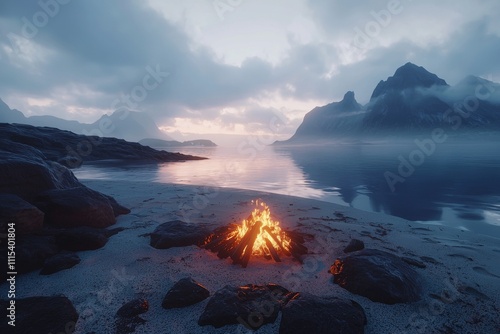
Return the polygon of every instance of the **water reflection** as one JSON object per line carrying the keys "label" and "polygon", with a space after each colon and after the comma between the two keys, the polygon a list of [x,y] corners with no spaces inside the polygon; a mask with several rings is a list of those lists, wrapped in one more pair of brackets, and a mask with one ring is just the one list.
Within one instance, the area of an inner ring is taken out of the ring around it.
{"label": "water reflection", "polygon": [[287,154],[278,154],[270,147],[261,148],[255,155],[247,155],[235,148],[226,148],[218,147],[211,150],[185,149],[181,153],[210,157],[208,160],[194,161],[183,163],[169,163],[159,165],[156,181],[167,183],[199,184],[222,187],[239,188],[262,191],[313,198],[323,198],[323,190],[318,187],[311,187],[309,182],[304,176],[304,172],[296,166]]}
{"label": "water reflection", "polygon": [[387,170],[398,175],[399,156],[407,157],[417,147],[413,144],[407,145],[349,145],[325,147],[314,147],[287,149],[281,148],[277,151],[286,151],[294,161],[303,171],[308,179],[314,180],[313,186],[324,189],[336,187],[342,199],[351,206],[370,211],[383,212],[410,220],[440,222],[444,221],[449,224],[487,233],[491,232],[493,225],[499,225],[498,204],[500,200],[500,159],[497,146],[488,144],[446,145],[438,147],[435,153],[425,157],[425,161],[420,166],[416,166],[414,172],[402,182],[398,182],[392,191],[384,175]]}
{"label": "water reflection", "polygon": [[397,172],[399,163],[398,156],[407,157],[416,147],[411,145],[354,145],[296,148],[279,148],[267,147],[258,151],[256,155],[246,155],[235,148],[182,148],[181,153],[208,156],[209,160],[153,165],[143,165],[85,166],[74,173],[80,178],[147,181],[238,188],[270,192],[324,200],[365,210],[390,214],[411,220],[453,225],[478,232],[500,236],[500,159],[496,145],[442,145],[403,182],[396,185],[393,193],[384,176],[385,171]]}

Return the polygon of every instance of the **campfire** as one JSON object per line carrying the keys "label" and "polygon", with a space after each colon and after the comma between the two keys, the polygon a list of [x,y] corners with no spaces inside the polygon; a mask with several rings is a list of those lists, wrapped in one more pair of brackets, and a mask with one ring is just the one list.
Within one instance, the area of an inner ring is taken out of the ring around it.
{"label": "campfire", "polygon": [[256,206],[247,219],[244,219],[241,224],[231,224],[216,229],[205,241],[202,247],[216,253],[219,258],[224,259],[229,257],[233,260],[233,264],[240,264],[246,268],[251,256],[258,256],[263,257],[269,260],[273,259],[277,262],[281,262],[281,256],[291,256],[301,262],[301,256],[307,253],[307,248],[303,245],[304,241],[303,236],[295,232],[287,232],[280,227],[280,222],[273,219],[269,208],[264,202],[258,200],[251,202]]}

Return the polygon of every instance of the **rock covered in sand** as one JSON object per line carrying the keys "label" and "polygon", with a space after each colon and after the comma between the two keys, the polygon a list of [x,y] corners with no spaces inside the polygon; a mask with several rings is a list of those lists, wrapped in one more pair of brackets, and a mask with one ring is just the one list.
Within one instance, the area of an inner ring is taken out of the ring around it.
{"label": "rock covered in sand", "polygon": [[162,303],[162,307],[166,309],[184,307],[192,305],[202,301],[209,297],[210,293],[205,287],[191,278],[183,278],[174,284],[174,285],[168,292],[165,296]]}
{"label": "rock covered in sand", "polygon": [[202,326],[207,325],[211,325],[217,328],[227,325],[239,323],[250,329],[255,330],[266,324],[275,322],[279,312],[286,303],[294,294],[277,284],[257,285],[250,284],[239,287],[226,286],[215,293],[208,303],[203,313],[199,319],[198,324]]}
{"label": "rock covered in sand", "polygon": [[175,221],[170,221],[157,226],[153,233],[151,234],[150,245],[155,248],[160,249],[167,249],[173,247],[182,247],[201,244],[210,233],[211,232],[199,225],[189,224],[179,220],[173,220]]}
{"label": "rock covered in sand", "polygon": [[413,302],[420,299],[421,288],[418,278],[418,274],[405,262],[395,255],[384,251],[369,249],[365,249],[358,252],[353,253],[342,259],[337,259],[330,269],[330,271],[334,276],[334,282],[349,291],[356,294],[364,296],[373,301],[389,304]]}

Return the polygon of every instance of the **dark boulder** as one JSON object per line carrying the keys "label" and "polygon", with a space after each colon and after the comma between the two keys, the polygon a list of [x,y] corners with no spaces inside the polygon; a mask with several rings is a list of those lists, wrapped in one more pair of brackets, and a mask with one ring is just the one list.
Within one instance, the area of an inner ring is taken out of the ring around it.
{"label": "dark boulder", "polygon": [[78,187],[65,189],[56,189],[48,190],[40,194],[37,199],[38,205],[45,213],[45,219],[46,223],[59,227],[74,227],[81,226],[100,227],[100,228],[112,225],[116,222],[114,210],[108,198],[104,195],[86,187],[82,186]]}
{"label": "dark boulder", "polygon": [[7,233],[9,223],[14,223],[16,235],[28,234],[38,232],[42,229],[43,225],[44,215],[39,209],[15,195],[2,193],[0,196],[0,233]]}
{"label": "dark boulder", "polygon": [[149,307],[149,304],[147,300],[139,298],[140,299],[135,299],[125,304],[117,311],[116,316],[117,318],[115,322],[115,333],[119,334],[132,333],[136,331],[137,326],[145,323],[147,321],[142,318],[139,315],[148,311]]}
{"label": "dark boulder", "polygon": [[240,287],[236,287],[226,286],[214,294],[209,301],[203,313],[198,320],[198,324],[202,326],[207,325],[211,325],[217,328],[227,325],[240,323],[250,329],[255,330],[268,323],[273,323],[276,319],[279,312],[282,308],[294,294],[279,285],[271,284],[265,285],[247,285]]}
{"label": "dark boulder", "polygon": [[387,252],[371,249],[367,249],[353,253],[342,259],[337,259],[330,269],[330,271],[334,276],[334,282],[349,291],[356,294],[364,296],[373,301],[388,304],[413,302],[420,299],[421,287],[418,281],[418,274],[406,263],[397,256]]}
{"label": "dark boulder", "polygon": [[365,246],[363,241],[356,239],[352,239],[350,242],[343,251],[345,252],[343,253],[348,253],[364,249]]}
{"label": "dark boulder", "polygon": [[117,311],[116,315],[119,317],[128,318],[132,318],[148,311],[149,307],[149,303],[146,299],[138,298],[140,299],[135,299],[125,304]]}
{"label": "dark boulder", "polygon": [[119,204],[113,197],[106,195],[104,195],[108,200],[113,210],[115,217],[122,215],[128,214],[132,211],[131,210]]}
{"label": "dark boulder", "polygon": [[30,202],[41,192],[50,189],[60,189],[81,186],[81,185],[71,171],[58,163],[46,160],[45,156],[38,150],[26,145],[7,140],[0,140],[0,192],[14,194]]}
{"label": "dark boulder", "polygon": [[56,235],[56,241],[59,247],[62,249],[70,251],[78,251],[93,250],[98,249],[104,246],[108,241],[108,237],[109,231],[102,229],[95,228],[89,227],[76,227],[78,228],[67,229],[60,232]]}
{"label": "dark boulder", "polygon": [[183,278],[174,284],[174,285],[167,293],[164,298],[162,303],[162,307],[166,309],[175,308],[179,308],[189,306],[200,302],[209,297],[210,294],[208,290],[200,284],[191,278]]}
{"label": "dark boulder", "polygon": [[301,334],[305,333],[318,334],[340,333],[347,334],[359,334],[364,333],[364,327],[367,321],[364,311],[360,305],[353,301],[335,298],[324,298],[304,293],[300,293],[286,304],[282,310],[282,316],[279,333],[282,334]]}
{"label": "dark boulder", "polygon": [[[61,296],[55,296],[53,297],[32,297],[15,300],[15,331],[13,331],[13,327],[8,324],[9,318],[2,320],[0,324],[0,333],[32,334],[61,333],[73,333],[79,316],[71,301],[67,297]],[[10,301],[4,300],[0,300],[0,307],[5,311],[9,306]]]}
{"label": "dark boulder", "polygon": [[59,248],[55,242],[54,237],[50,236],[26,235],[16,240],[16,268],[18,273],[25,273],[42,268],[46,260],[59,252]]}
{"label": "dark boulder", "polygon": [[80,263],[80,259],[78,255],[74,253],[59,253],[45,260],[42,270],[40,272],[41,275],[50,275],[57,272],[67,269],[71,268]]}
{"label": "dark boulder", "polygon": [[175,220],[164,223],[158,226],[151,235],[150,244],[153,247],[159,249],[167,249],[173,247],[182,247],[201,244],[210,233],[208,229],[199,225],[189,224],[179,220]]}
{"label": "dark boulder", "polygon": [[[45,221],[61,227],[84,226],[105,227],[115,223],[115,216],[128,213],[131,211],[120,205],[111,197],[92,190],[82,185],[69,169],[53,161],[48,160],[46,156],[36,148],[28,146],[38,142],[36,136],[19,137],[15,132],[7,139],[1,139],[4,132],[0,134],[0,193],[16,195],[26,201],[35,205],[45,213]],[[57,145],[54,141],[51,145]],[[17,141],[20,137],[24,139]]]}

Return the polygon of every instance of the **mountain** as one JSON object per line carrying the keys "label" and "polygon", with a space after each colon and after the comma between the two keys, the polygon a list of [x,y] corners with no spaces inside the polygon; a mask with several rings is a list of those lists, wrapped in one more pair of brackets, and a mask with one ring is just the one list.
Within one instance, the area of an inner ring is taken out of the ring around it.
{"label": "mountain", "polygon": [[159,139],[150,138],[146,138],[139,141],[140,144],[143,145],[155,148],[179,147],[195,147],[193,146],[200,147],[216,147],[216,144],[209,140],[193,140],[181,142],[173,140],[168,141]]}
{"label": "mountain", "polygon": [[85,127],[86,133],[83,134],[92,134],[97,131],[101,132],[104,136],[108,137],[123,138],[132,141],[137,142],[145,138],[156,138],[168,140],[173,140],[160,130],[155,122],[146,114],[148,113],[123,110],[125,111],[116,111],[110,115],[104,115],[97,121]]}
{"label": "mountain", "polygon": [[359,105],[354,98],[354,92],[347,92],[342,101],[315,108],[308,113],[294,135],[288,140],[277,144],[295,144],[328,139],[357,139],[376,136],[387,136],[418,135],[438,128],[442,128],[453,134],[476,134],[480,132],[494,133],[500,131],[500,85],[478,77],[469,76],[454,86],[449,86],[446,81],[422,67],[408,62],[396,70],[393,76],[379,82],[372,94],[370,101],[364,106]]}
{"label": "mountain", "polygon": [[381,80],[372,93],[371,100],[372,100],[384,94],[392,92],[397,92],[418,87],[429,88],[435,86],[448,86],[445,80],[441,79],[436,75],[427,71],[425,68],[409,62],[397,69],[394,75],[390,77],[385,81]]}
{"label": "mountain", "polygon": [[364,112],[363,106],[358,103],[355,99],[354,92],[350,91],[344,95],[343,101],[338,102],[334,102],[322,107],[317,107],[305,115],[303,122],[296,131],[295,135],[289,141],[293,142],[298,139],[321,137],[328,137],[334,135],[344,135],[354,131],[358,131]]}
{"label": "mountain", "polygon": [[147,113],[124,110],[116,111],[110,115],[104,115],[93,123],[89,124],[67,120],[52,116],[37,116],[25,117],[23,113],[15,109],[12,109],[0,99],[0,123],[13,123],[26,124],[41,127],[52,127],[73,132],[73,133],[87,135],[96,135],[102,137],[111,137],[123,139],[134,142],[137,142],[145,138],[155,138],[165,140],[174,140],[159,129],[156,123],[151,119]]}
{"label": "mountain", "polygon": [[0,122],[11,123],[22,123],[26,121],[26,118],[23,113],[15,109],[10,109],[8,105],[2,100],[0,98]]}

